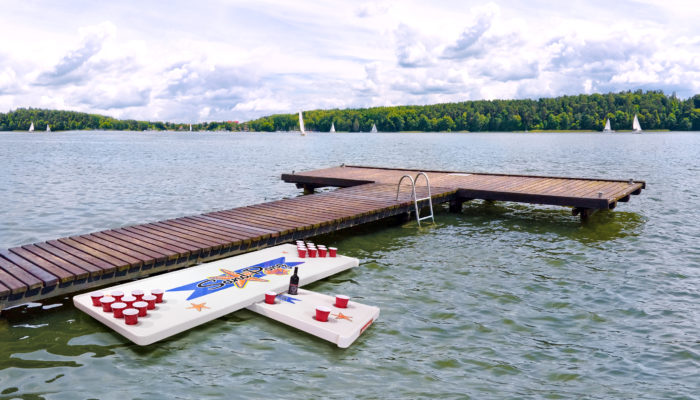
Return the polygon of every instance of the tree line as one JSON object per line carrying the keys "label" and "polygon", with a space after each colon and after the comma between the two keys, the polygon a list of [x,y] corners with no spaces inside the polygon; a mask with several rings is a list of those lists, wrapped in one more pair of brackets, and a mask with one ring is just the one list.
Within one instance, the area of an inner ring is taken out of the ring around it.
{"label": "tree line", "polygon": [[[565,96],[532,100],[486,100],[418,106],[377,107],[360,109],[313,110],[302,112],[307,130],[328,131],[334,124],[336,131],[368,132],[374,124],[379,131],[389,132],[406,131],[517,131],[550,130],[580,130],[601,131],[608,118],[614,130],[631,130],[633,117],[637,115],[643,130],[659,130],[700,131],[700,94],[682,101],[675,94],[667,95],[660,91],[644,91],[638,90],[617,93]],[[28,130],[33,122],[37,130],[44,130],[47,124],[54,130],[128,130],[133,131],[156,130],[189,130],[190,124],[181,123],[122,120],[100,115],[69,111],[23,108],[0,115],[0,131],[15,130]],[[209,122],[190,125],[193,131],[291,131],[299,129],[298,114],[271,115],[240,124],[236,121]]]}
{"label": "tree line", "polygon": [[[684,101],[673,95],[666,95],[661,91],[644,91],[638,90],[617,93],[565,96],[535,100],[486,100],[418,106],[379,107],[360,109],[350,109],[316,110],[303,112],[304,123],[308,130],[328,131],[333,123],[337,131],[368,132],[375,123],[378,130],[386,132],[409,131],[474,131],[582,130],[601,131],[607,119],[611,120],[612,130],[631,130],[633,118],[636,114],[644,130],[700,130],[700,94]],[[257,131],[276,131],[299,130],[298,114],[277,114],[249,121],[250,128]]]}
{"label": "tree line", "polygon": [[[190,124],[181,123],[128,120],[121,120],[106,116],[70,111],[51,110],[30,108],[21,108],[4,114],[0,112],[0,131],[27,131],[33,122],[37,131],[45,131],[47,124],[52,131],[75,130],[112,130],[143,131],[154,130],[159,131],[172,130],[189,131]],[[240,131],[248,128],[244,124],[240,124],[236,121],[227,121],[223,122],[210,122],[191,124],[193,131],[218,131],[222,130],[233,131]]]}

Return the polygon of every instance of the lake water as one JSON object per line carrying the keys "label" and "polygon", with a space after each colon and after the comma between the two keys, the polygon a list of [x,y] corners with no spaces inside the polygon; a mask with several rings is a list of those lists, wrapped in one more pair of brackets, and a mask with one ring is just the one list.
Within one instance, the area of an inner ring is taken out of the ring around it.
{"label": "lake water", "polygon": [[599,134],[595,133],[345,134],[280,134],[85,132],[64,132],[48,134],[0,133],[0,248],[127,225],[229,208],[300,195],[300,190],[280,180],[280,174],[343,164],[646,180],[647,189],[612,212],[599,213],[583,226],[566,208],[473,201],[459,215],[437,210],[435,226],[379,224],[316,239],[318,243],[335,244],[343,254],[360,258],[360,267],[307,287],[327,294],[345,293],[382,309],[379,320],[351,347],[344,350],[247,311],[240,311],[151,346],[137,347],[75,309],[68,297],[7,310],[0,319],[0,398],[62,399],[199,398],[541,398],[700,399],[700,257],[700,133]]}

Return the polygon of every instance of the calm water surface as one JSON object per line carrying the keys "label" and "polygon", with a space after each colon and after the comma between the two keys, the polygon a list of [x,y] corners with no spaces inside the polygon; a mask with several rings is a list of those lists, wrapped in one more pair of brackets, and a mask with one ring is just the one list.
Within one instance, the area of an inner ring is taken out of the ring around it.
{"label": "calm water surface", "polygon": [[584,226],[564,208],[473,201],[458,215],[437,211],[437,225],[419,228],[414,223],[367,227],[316,239],[360,259],[361,266],[308,287],[329,294],[340,292],[382,308],[380,319],[351,348],[343,350],[249,312],[240,311],[146,348],[133,345],[73,308],[68,297],[4,311],[0,323],[0,398],[56,399],[97,398],[418,398],[533,398],[700,399],[700,201],[700,133],[590,134],[313,134],[305,138],[290,134],[219,134],[103,132],[67,132],[50,134],[0,133],[0,248],[121,226],[235,207],[299,195],[297,188],[278,179],[281,173],[346,164],[647,180],[648,189],[612,212],[598,213]]}

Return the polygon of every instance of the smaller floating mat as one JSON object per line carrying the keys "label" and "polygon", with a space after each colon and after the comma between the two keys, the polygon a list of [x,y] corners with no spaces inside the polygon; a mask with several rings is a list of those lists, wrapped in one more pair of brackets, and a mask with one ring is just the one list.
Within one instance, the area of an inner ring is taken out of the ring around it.
{"label": "smaller floating mat", "polygon": [[[357,266],[358,259],[343,256],[319,258],[299,258],[295,245],[287,244],[233,257],[104,289],[99,293],[84,293],[73,298],[75,306],[130,340],[139,345],[147,345],[192,328],[263,300],[267,291],[283,292],[287,290],[294,267],[298,267],[299,285],[304,285]],[[162,290],[162,302],[155,303],[155,309],[146,309],[146,315],[138,317],[136,324],[127,326],[126,319],[115,317],[114,311],[104,311],[103,305],[93,303],[93,295],[98,303],[104,298],[109,305],[119,291],[123,293],[120,303],[125,303],[133,292],[142,291],[147,299],[151,292],[157,295]]]}
{"label": "smaller floating mat", "polygon": [[[279,294],[276,299],[274,305],[261,301],[247,308],[255,312],[318,337],[336,344],[341,348],[347,348],[378,318],[380,311],[379,307],[370,306],[351,301],[343,308],[336,306],[334,297],[306,290],[299,289],[297,295]],[[319,305],[331,308],[327,321],[323,322],[316,319],[316,309]]]}

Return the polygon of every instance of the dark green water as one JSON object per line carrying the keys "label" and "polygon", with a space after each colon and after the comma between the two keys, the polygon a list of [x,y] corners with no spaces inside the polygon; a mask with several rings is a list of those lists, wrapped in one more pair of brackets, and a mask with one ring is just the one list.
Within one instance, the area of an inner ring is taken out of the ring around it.
{"label": "dark green water", "polygon": [[239,206],[298,195],[299,191],[279,180],[280,173],[345,164],[647,180],[648,189],[612,212],[598,213],[584,226],[567,209],[506,203],[472,202],[458,215],[437,211],[437,225],[418,228],[414,222],[398,225],[381,224],[316,239],[360,259],[361,267],[309,286],[313,291],[346,293],[363,302],[381,307],[380,319],[350,348],[343,350],[244,310],[146,348],[133,345],[73,308],[68,297],[4,311],[0,323],[0,398],[296,398],[535,398],[700,399],[700,226],[698,219],[700,176],[700,133],[595,134],[313,134],[306,138],[282,134],[186,134],[70,132],[47,135],[0,133],[0,248],[131,224]]}

